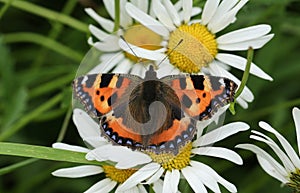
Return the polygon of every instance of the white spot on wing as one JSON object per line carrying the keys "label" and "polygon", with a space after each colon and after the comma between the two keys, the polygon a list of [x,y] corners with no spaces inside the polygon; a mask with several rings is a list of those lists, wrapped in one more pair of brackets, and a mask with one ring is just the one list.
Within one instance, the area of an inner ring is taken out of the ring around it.
{"label": "white spot on wing", "polygon": [[88,80],[88,76],[84,76],[83,80],[82,80],[81,84],[83,84]]}

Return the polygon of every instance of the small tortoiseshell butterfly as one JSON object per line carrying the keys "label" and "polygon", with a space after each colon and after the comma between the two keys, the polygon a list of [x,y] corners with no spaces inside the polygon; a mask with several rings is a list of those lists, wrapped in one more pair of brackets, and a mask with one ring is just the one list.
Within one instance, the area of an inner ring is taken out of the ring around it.
{"label": "small tortoiseshell butterfly", "polygon": [[90,116],[99,119],[101,132],[106,137],[114,143],[134,149],[151,151],[156,153],[167,152],[177,154],[180,147],[184,146],[188,142],[192,140],[196,132],[196,122],[209,119],[219,108],[234,100],[234,95],[237,85],[232,81],[226,78],[213,76],[197,75],[171,75],[158,79],[156,73],[151,65],[150,68],[146,73],[145,78],[127,74],[91,74],[77,78],[73,83],[74,94],[85,107]]}

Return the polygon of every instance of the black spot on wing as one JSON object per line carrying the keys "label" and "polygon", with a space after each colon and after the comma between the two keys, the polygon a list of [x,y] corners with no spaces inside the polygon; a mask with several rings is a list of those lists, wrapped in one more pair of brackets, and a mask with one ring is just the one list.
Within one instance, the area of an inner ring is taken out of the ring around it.
{"label": "black spot on wing", "polygon": [[120,88],[122,85],[124,78],[125,77],[119,76],[117,81],[116,84],[116,88]]}
{"label": "black spot on wing", "polygon": [[195,89],[202,90],[204,90],[204,80],[205,80],[203,75],[192,75],[190,76],[193,83]]}
{"label": "black spot on wing", "polygon": [[118,96],[116,92],[110,96],[107,101],[108,101],[108,105],[110,106],[116,102]]}
{"label": "black spot on wing", "polygon": [[185,94],[184,94],[182,98],[182,101],[185,107],[186,106],[188,108],[190,108],[192,104],[192,102],[190,98]]}
{"label": "black spot on wing", "polygon": [[213,76],[208,77],[210,78],[210,82],[211,84],[212,90],[219,90],[222,85],[220,81],[221,78],[219,77]]}
{"label": "black spot on wing", "polygon": [[180,78],[179,81],[181,90],[182,89],[186,89],[186,84],[187,86],[186,79],[187,78]]}
{"label": "black spot on wing", "polygon": [[108,86],[110,83],[114,75],[115,74],[102,74],[101,78],[101,82],[99,88],[103,88],[108,87]]}
{"label": "black spot on wing", "polygon": [[97,76],[99,76],[97,74],[93,74],[91,75],[87,75],[88,78],[85,83],[86,85],[86,87],[91,88],[93,85],[95,81]]}

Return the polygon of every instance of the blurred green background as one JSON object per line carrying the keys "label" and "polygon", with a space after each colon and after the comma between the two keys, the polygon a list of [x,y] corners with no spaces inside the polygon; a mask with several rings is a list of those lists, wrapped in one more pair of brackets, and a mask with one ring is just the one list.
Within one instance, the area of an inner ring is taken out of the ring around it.
{"label": "blurred green background", "polygon": [[[49,146],[58,140],[71,144],[84,145],[71,119],[71,84],[81,60],[89,49],[87,42],[89,35],[88,24],[95,22],[85,14],[84,7],[93,7],[103,16],[108,16],[103,7],[101,0],[53,0],[49,1],[35,0],[26,1],[22,0],[0,0],[0,141]],[[295,129],[291,113],[292,107],[296,106],[300,107],[300,0],[252,0],[239,12],[237,21],[221,33],[261,23],[271,24],[275,37],[263,48],[255,52],[254,62],[274,78],[273,82],[265,81],[250,75],[248,85],[255,95],[255,101],[249,105],[247,110],[237,107],[237,115],[226,114],[226,122],[240,120],[249,123],[252,129],[259,129],[257,122],[263,120],[269,123],[286,137],[297,150]],[[59,168],[71,166],[76,164],[39,160],[34,160],[20,157],[8,156],[0,156],[0,189],[0,193],[23,193],[27,192],[58,193],[82,192],[101,179],[101,176],[73,179],[58,178],[51,175],[52,171]],[[211,158],[204,158],[203,162],[209,164],[223,176],[237,186],[238,192],[249,193],[270,192],[274,193],[291,192],[289,188],[280,188],[280,183],[263,172],[252,153],[242,150],[237,150],[244,159],[244,166],[237,166],[229,162]],[[233,148],[236,144],[250,142],[249,138],[250,130],[227,139],[216,145]],[[29,162],[22,167],[6,170],[1,169],[25,160]],[[238,77],[242,77],[242,72],[233,70]],[[202,6],[204,1],[198,1],[194,3]],[[240,55],[247,56],[244,51]]]}

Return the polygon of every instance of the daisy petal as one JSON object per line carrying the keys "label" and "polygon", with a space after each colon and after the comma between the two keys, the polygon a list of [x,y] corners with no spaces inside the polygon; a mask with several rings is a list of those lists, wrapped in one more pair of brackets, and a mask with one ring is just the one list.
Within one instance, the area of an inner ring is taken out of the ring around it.
{"label": "daisy petal", "polygon": [[167,10],[165,8],[159,0],[154,0],[153,3],[155,7],[154,12],[160,22],[170,30],[168,31],[172,31],[176,29],[176,28],[173,24],[173,22],[169,15],[168,14]]}
{"label": "daisy petal", "polygon": [[214,25],[215,22],[217,22],[222,19],[222,17],[234,7],[238,1],[239,0],[223,0],[220,4],[215,12],[215,13],[209,22],[210,24]]}
{"label": "daisy petal", "polygon": [[133,20],[128,14],[126,11],[125,7],[127,2],[127,0],[121,0],[120,3],[120,26],[122,26],[124,28],[131,26],[132,26],[133,22]]}
{"label": "daisy petal", "polygon": [[166,49],[164,48],[160,49],[152,51],[152,50],[145,49],[134,45],[127,42],[123,42],[125,41],[121,39],[119,41],[119,46],[125,51],[133,55],[136,55],[140,57],[145,59],[161,61],[165,56],[166,55],[162,52]]}
{"label": "daisy petal", "polygon": [[182,1],[183,15],[183,19],[185,23],[188,23],[190,21],[193,5],[193,1],[191,0],[184,0]]}
{"label": "daisy petal", "polygon": [[118,183],[109,179],[110,178],[106,178],[102,180],[95,184],[83,193],[87,193],[104,192],[110,192],[117,184]]}
{"label": "daisy petal", "polygon": [[180,26],[181,25],[181,21],[177,11],[176,12],[176,8],[175,8],[170,0],[164,0],[163,3],[165,6],[168,12],[168,13],[172,19],[173,23],[177,26]]}
{"label": "daisy petal", "polygon": [[106,53],[101,56],[100,59],[102,62],[90,71],[88,74],[106,73],[110,71],[113,68],[121,61],[124,59],[124,54],[121,53],[123,52],[118,52],[116,53]]}
{"label": "daisy petal", "polygon": [[132,67],[132,62],[129,60],[124,60],[120,62],[119,65],[116,66],[116,68],[114,68],[112,72],[115,73],[117,73],[128,74],[130,70]]}
{"label": "daisy petal", "polygon": [[248,50],[250,46],[251,47],[254,49],[258,49],[262,47],[269,41],[273,38],[274,34],[271,34],[264,36],[254,39],[241,42],[233,43],[224,44],[220,44],[218,45],[218,49],[222,50],[235,51],[239,51]]}
{"label": "daisy petal", "polygon": [[144,186],[142,185],[138,185],[137,188],[137,190],[138,188],[137,193],[148,193]]}
{"label": "daisy petal", "polygon": [[203,184],[215,193],[221,193],[219,186],[217,182],[213,177],[208,174],[204,172],[198,172],[198,170],[194,168],[194,172]]}
{"label": "daisy petal", "polygon": [[162,193],[168,193],[175,192],[173,193],[177,192],[178,188],[179,179],[180,175],[178,170],[173,170],[171,171],[167,170],[165,176],[163,185],[163,189]]}
{"label": "daisy petal", "polygon": [[[244,71],[246,67],[247,60],[244,58],[236,55],[230,54],[220,53],[216,55],[216,57],[217,59],[226,64],[233,67]],[[253,63],[251,63],[250,72],[250,73],[255,75],[261,78],[272,81],[273,79],[256,65]]]}
{"label": "daisy petal", "polygon": [[98,40],[103,41],[110,35],[105,32],[101,30],[95,26],[93,25],[89,25],[89,30]]}
{"label": "daisy petal", "polygon": [[234,122],[220,127],[198,138],[198,139],[193,142],[193,146],[196,147],[209,145],[216,142],[228,137],[232,135],[241,131],[245,131],[249,129],[249,125],[245,124],[247,123],[239,122]]}
{"label": "daisy petal", "polygon": [[94,10],[90,8],[86,8],[85,10],[87,14],[91,17],[104,29],[109,32],[113,32],[114,24],[113,22],[98,15]]}
{"label": "daisy petal", "polygon": [[[278,171],[274,169],[274,167],[265,159],[261,156],[257,155],[257,158],[260,165],[265,172],[274,178],[278,180],[283,183],[287,183],[289,182],[282,174],[278,173]],[[274,159],[274,164],[278,164],[277,168],[278,167],[280,167],[280,163],[279,165]],[[268,159],[272,159],[274,158],[270,158]]]}
{"label": "daisy petal", "polygon": [[112,36],[107,36],[105,40],[102,42],[97,42],[94,44],[94,48],[95,47],[99,50],[105,52],[112,52],[119,51],[120,49],[119,45],[118,44],[119,38],[116,36],[110,35]]}
{"label": "daisy petal", "polygon": [[245,28],[240,29],[235,31],[230,32],[219,37],[217,39],[218,44],[229,44],[247,41],[250,40],[256,39],[265,35],[271,31],[271,29],[270,25],[262,24],[261,25],[257,25]]}
{"label": "daisy petal", "polygon": [[73,110],[73,121],[76,126],[77,130],[78,130],[79,134],[84,141],[93,147],[97,147],[107,143],[106,139],[102,137],[101,136],[99,128],[99,125],[84,111],[80,109],[77,108]]}
{"label": "daisy petal", "polygon": [[[270,170],[269,168],[271,167],[273,171],[273,173],[275,173],[279,174],[283,176],[287,176],[289,175],[286,171],[284,167],[283,167],[273,158],[266,152],[260,148],[254,145],[250,144],[240,144],[235,147],[238,148],[243,149],[251,151],[257,155],[264,159],[269,163],[267,166],[266,170],[268,171]],[[260,165],[263,167],[266,165]],[[265,170],[264,167],[263,169]],[[265,163],[264,161],[263,163]]]}
{"label": "daisy petal", "polygon": [[98,174],[103,172],[103,170],[102,168],[98,166],[88,165],[81,165],[83,166],[79,166],[68,168],[59,169],[53,172],[52,171],[52,175],[59,177],[76,178],[84,177]]}
{"label": "daisy petal", "polygon": [[199,147],[201,148],[196,148],[191,151],[194,153],[200,155],[211,156],[225,159],[234,163],[239,164],[237,165],[241,165],[243,164],[243,160],[242,159],[238,154],[233,151],[226,148],[218,147]]}
{"label": "daisy petal", "polygon": [[71,145],[63,143],[58,142],[53,144],[52,145],[53,148],[65,150],[77,152],[86,153],[90,151],[88,148],[83,148],[85,147]]}
{"label": "daisy petal", "polygon": [[[280,143],[284,149],[288,156],[292,161],[296,168],[300,168],[300,160],[298,156],[292,147],[289,143],[279,132],[274,129],[268,124],[266,122],[260,121],[259,124],[260,127],[274,134],[280,142]],[[275,141],[274,144],[276,144]]]}
{"label": "daisy petal", "polygon": [[163,181],[159,179],[160,180],[155,181],[153,184],[152,188],[154,191],[155,192],[159,193],[163,191]]}
{"label": "daisy petal", "polygon": [[148,9],[149,3],[149,1],[134,0],[130,0],[130,2],[141,10],[146,13]]}
{"label": "daisy petal", "polygon": [[134,64],[130,72],[130,74],[140,76],[138,77],[144,78],[145,74],[145,73],[148,68],[146,67],[141,63],[136,63],[138,64]]}
{"label": "daisy petal", "polygon": [[192,167],[188,166],[182,169],[182,173],[185,178],[188,182],[191,187],[194,191],[196,193],[207,193],[207,191],[205,187],[201,181],[199,180],[198,176],[194,173],[194,169]]}
{"label": "daisy petal", "polygon": [[103,0],[103,1],[105,8],[107,11],[109,15],[112,19],[115,19],[115,1],[107,0]]}
{"label": "daisy petal", "polygon": [[233,193],[236,193],[237,191],[236,187],[234,185],[223,178],[216,172],[210,167],[200,162],[195,161],[191,161],[190,163],[193,168],[195,168],[194,170],[198,171],[202,171],[202,172],[207,174],[214,178],[215,180],[221,184],[229,191]]}
{"label": "daisy petal", "polygon": [[292,111],[293,117],[295,124],[296,131],[297,141],[299,154],[300,156],[300,110],[298,108],[294,107]]}
{"label": "daisy petal", "polygon": [[[86,159],[91,160],[103,161],[110,160],[108,161],[118,162],[115,166],[116,168],[121,169],[126,169],[134,167],[138,165],[147,163],[151,161],[151,158],[147,155],[141,152],[135,151],[133,151],[126,147],[122,146],[113,146],[110,144],[102,146],[96,148],[92,150],[86,155]],[[134,162],[131,160],[135,160]]]}
{"label": "daisy petal", "polygon": [[180,74],[180,73],[179,69],[174,67],[174,65],[173,65],[168,62],[163,62],[165,63],[160,64],[158,70],[156,71],[158,79],[159,78],[161,78],[166,76],[166,74],[169,75],[176,75]]}
{"label": "daisy petal", "polygon": [[[158,171],[160,167],[160,165],[156,163],[151,163],[144,166],[137,171],[132,175],[122,184],[116,189],[119,191],[124,191],[129,189],[135,186],[139,183],[145,180],[150,177]],[[133,160],[135,159],[130,159]]]}
{"label": "daisy petal", "polygon": [[169,36],[169,32],[161,23],[154,19],[153,18],[142,11],[140,10],[132,4],[131,3],[127,3],[126,5],[126,9],[129,15],[137,21],[143,25],[156,33],[165,37]]}
{"label": "daisy petal", "polygon": [[205,4],[203,9],[202,16],[202,22],[200,22],[204,25],[207,25],[210,21],[211,19],[214,15],[218,7],[220,0],[208,0]]}
{"label": "daisy petal", "polygon": [[249,0],[240,0],[238,4],[232,9],[220,17],[220,20],[217,21],[213,23],[209,23],[208,25],[208,29],[210,29],[212,33],[216,33],[222,30],[227,27],[227,26],[235,21],[236,17],[236,15],[238,12]]}
{"label": "daisy petal", "polygon": [[161,166],[159,169],[159,170],[146,181],[145,184],[151,184],[160,179],[160,178],[164,172],[164,170]]}
{"label": "daisy petal", "polygon": [[238,97],[236,100],[236,101],[242,108],[247,109],[248,108],[248,104],[242,97]]}

